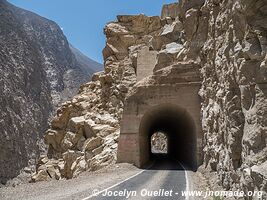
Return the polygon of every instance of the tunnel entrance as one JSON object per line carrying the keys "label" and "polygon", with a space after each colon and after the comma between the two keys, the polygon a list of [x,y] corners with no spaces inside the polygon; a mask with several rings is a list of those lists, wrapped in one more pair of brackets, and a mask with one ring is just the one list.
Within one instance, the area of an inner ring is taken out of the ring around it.
{"label": "tunnel entrance", "polygon": [[175,105],[160,105],[148,110],[144,115],[141,120],[139,131],[140,155],[140,163],[147,163],[155,158],[156,153],[151,151],[152,147],[151,145],[153,137],[155,133],[164,133],[167,142],[166,147],[166,156],[164,156],[164,159],[169,159],[174,160],[181,163],[190,169],[195,170],[197,166],[196,157],[197,157],[196,146],[196,140],[195,126],[194,122],[191,117],[186,110]]}

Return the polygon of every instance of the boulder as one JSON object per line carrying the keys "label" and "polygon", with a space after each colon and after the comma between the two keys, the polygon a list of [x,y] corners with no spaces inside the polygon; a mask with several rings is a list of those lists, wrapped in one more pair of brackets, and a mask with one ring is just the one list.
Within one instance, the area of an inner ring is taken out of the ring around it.
{"label": "boulder", "polygon": [[87,120],[86,120],[84,124],[85,134],[86,138],[90,138],[95,136],[96,134],[93,129],[93,126],[95,126],[95,122],[93,120],[89,119]]}
{"label": "boulder", "polygon": [[49,160],[47,156],[48,155],[41,155],[39,159],[36,167],[37,169],[41,166],[47,163]]}
{"label": "boulder", "polygon": [[183,30],[183,26],[181,22],[177,20],[178,21],[175,21],[171,24],[166,24],[163,28],[162,33],[160,34],[162,37],[166,37],[167,38],[171,41],[175,41],[179,39],[180,38],[180,34],[179,33]]}
{"label": "boulder", "polygon": [[32,175],[31,180],[33,182],[47,181],[51,179],[51,178],[48,174],[46,170],[40,170],[36,172]]}
{"label": "boulder", "polygon": [[84,151],[90,151],[98,147],[103,143],[103,139],[99,137],[95,137],[93,138],[87,139],[84,144],[84,148],[83,146]]}
{"label": "boulder", "polygon": [[175,42],[171,42],[173,43],[166,44],[166,48],[160,52],[163,52],[169,54],[174,54],[175,57],[180,51],[183,47],[183,45]]}
{"label": "boulder", "polygon": [[59,162],[58,160],[50,159],[46,158],[48,157],[43,157],[41,162],[40,160],[39,162],[36,168],[37,168],[36,172],[31,176],[31,181],[34,182],[45,181],[50,180],[52,179],[57,180],[61,179],[61,175],[59,165],[58,167]]}
{"label": "boulder", "polygon": [[67,126],[69,119],[69,111],[66,109],[60,109],[56,112],[58,112],[56,117],[51,121],[51,125],[53,129],[63,129]]}
{"label": "boulder", "polygon": [[49,176],[50,178],[51,176],[51,179],[59,180],[61,178],[61,174],[59,168],[57,166],[49,165],[48,165],[46,170]]}
{"label": "boulder", "polygon": [[109,38],[104,49],[103,49],[102,53],[105,60],[110,57],[113,56],[118,60],[122,60],[124,58],[128,55],[128,51],[127,47],[121,39],[116,37],[117,38]]}
{"label": "boulder", "polygon": [[108,113],[106,113],[104,114],[99,117],[101,125],[102,124],[107,124],[111,126],[115,126],[118,125],[118,120],[116,119]]}
{"label": "boulder", "polygon": [[127,28],[118,23],[110,22],[112,23],[107,24],[105,28],[104,27],[104,32],[107,36],[108,37],[118,36],[125,35],[126,35],[130,32],[126,29]]}
{"label": "boulder", "polygon": [[79,151],[69,150],[66,151],[66,152],[61,155],[63,155],[64,165],[64,176],[69,179],[73,177],[73,170],[72,165],[76,160],[78,158],[84,155],[83,154],[83,153]]}
{"label": "boulder", "polygon": [[83,149],[84,141],[85,143],[86,139],[84,136],[81,136],[76,145],[77,149],[80,151],[84,150]]}
{"label": "boulder", "polygon": [[101,125],[103,124],[99,124],[92,127],[94,133],[100,136],[104,137],[114,132],[115,132],[116,128],[113,127],[109,125],[105,124]]}
{"label": "boulder", "polygon": [[69,120],[68,127],[69,130],[75,133],[83,134],[84,128],[84,123],[85,119],[84,116],[80,116],[78,117],[74,117]]}
{"label": "boulder", "polygon": [[68,131],[65,135],[61,143],[61,146],[63,150],[65,150],[73,148],[77,143],[82,136],[83,135],[79,134]]}
{"label": "boulder", "polygon": [[71,169],[73,176],[73,178],[77,177],[79,174],[87,170],[88,169],[88,165],[86,161],[85,160],[84,156],[77,158],[75,162],[72,164]]}
{"label": "boulder", "polygon": [[157,62],[155,67],[153,71],[156,71],[169,66],[174,63],[175,60],[178,53],[182,50],[183,46],[183,45],[173,42],[174,43],[167,44],[165,49],[161,50],[158,55],[157,58]]}
{"label": "boulder", "polygon": [[61,142],[64,137],[64,131],[59,131],[48,129],[50,130],[46,131],[44,138],[44,140],[47,145],[51,145],[55,150],[60,151],[61,149]]}

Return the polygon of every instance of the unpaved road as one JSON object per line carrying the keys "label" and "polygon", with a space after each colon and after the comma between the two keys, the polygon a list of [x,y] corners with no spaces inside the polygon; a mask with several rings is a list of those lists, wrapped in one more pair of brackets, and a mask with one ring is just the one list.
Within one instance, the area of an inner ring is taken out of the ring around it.
{"label": "unpaved road", "polygon": [[[0,199],[3,200],[77,200],[94,199],[98,200],[107,199],[117,200],[122,199],[126,199],[127,196],[118,196],[117,191],[128,191],[128,199],[134,199],[138,200],[143,199],[173,199],[180,200],[184,199],[180,194],[182,190],[186,190],[186,174],[182,167],[178,162],[169,161],[165,162],[159,161],[155,161],[154,165],[150,168],[145,170],[140,169],[128,164],[121,164],[93,173],[85,173],[76,179],[56,181],[43,182],[32,184],[24,184],[14,188],[12,187],[0,188]],[[92,196],[93,192],[104,191],[96,196]],[[103,190],[109,188],[108,191],[111,196],[103,196],[107,193]],[[151,192],[158,192],[160,192],[160,197],[155,193],[151,196]],[[131,191],[137,193],[130,195]]]}

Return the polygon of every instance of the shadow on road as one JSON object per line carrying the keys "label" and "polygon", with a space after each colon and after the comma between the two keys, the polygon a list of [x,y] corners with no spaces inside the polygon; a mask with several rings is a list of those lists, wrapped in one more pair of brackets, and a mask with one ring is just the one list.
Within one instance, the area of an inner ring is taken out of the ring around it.
{"label": "shadow on road", "polygon": [[156,154],[152,154],[151,157],[151,162],[142,169],[153,170],[173,170],[180,171],[189,170],[191,169],[178,162],[177,160],[170,158],[168,154],[162,154],[158,153]]}

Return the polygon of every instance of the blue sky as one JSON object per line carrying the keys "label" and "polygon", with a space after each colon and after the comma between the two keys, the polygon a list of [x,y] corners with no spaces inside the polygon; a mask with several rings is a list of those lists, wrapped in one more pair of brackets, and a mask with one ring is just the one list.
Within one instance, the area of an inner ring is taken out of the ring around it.
{"label": "blue sky", "polygon": [[89,57],[99,62],[102,62],[102,50],[105,45],[105,37],[103,33],[103,29],[106,23],[115,20],[117,15],[122,14],[138,14],[143,13],[147,15],[160,15],[162,6],[164,4],[175,2],[178,0],[7,0],[11,3],[17,6],[34,12],[42,16],[52,20],[59,24],[63,29],[64,34],[66,35],[70,43],[71,43],[82,52]]}

